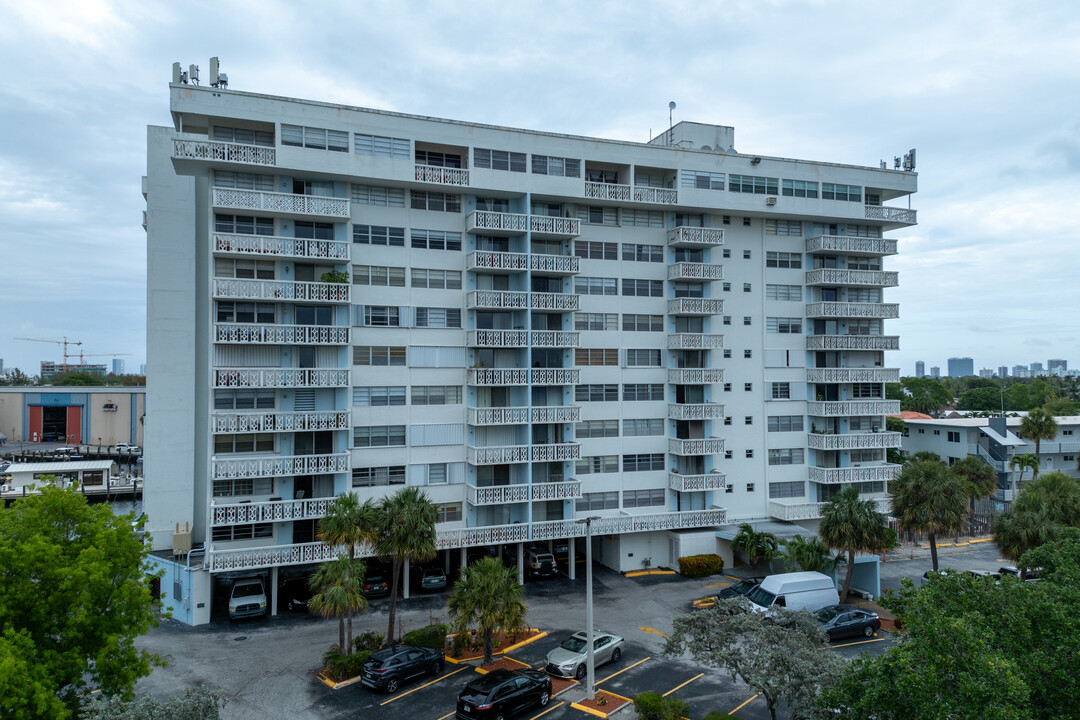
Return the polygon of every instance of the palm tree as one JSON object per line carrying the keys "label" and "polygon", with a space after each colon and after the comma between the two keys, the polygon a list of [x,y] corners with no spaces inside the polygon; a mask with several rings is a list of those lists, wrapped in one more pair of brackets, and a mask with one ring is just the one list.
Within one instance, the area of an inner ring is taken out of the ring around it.
{"label": "palm tree", "polygon": [[1018,454],[1010,458],[1009,463],[1010,468],[1014,470],[1019,469],[1020,476],[1017,480],[1018,485],[1022,480],[1023,474],[1025,469],[1030,467],[1033,471],[1033,480],[1038,477],[1039,465],[1037,455],[1033,454]]}
{"label": "palm tree", "polygon": [[817,535],[808,540],[799,535],[797,535],[783,542],[785,556],[788,562],[804,571],[810,571],[830,573],[844,560],[840,554],[832,555],[828,546]]}
{"label": "palm tree", "polygon": [[992,467],[978,457],[969,455],[954,463],[951,469],[953,473],[961,477],[969,502],[970,515],[969,522],[973,533],[974,531],[975,513],[975,505],[977,500],[991,496],[997,488],[997,475]]}
{"label": "palm tree", "polygon": [[448,600],[448,609],[453,631],[459,635],[468,632],[471,625],[476,625],[483,639],[484,654],[483,665],[492,664],[495,629],[512,631],[524,628],[528,605],[523,600],[524,588],[517,580],[514,572],[493,557],[486,557],[466,568],[457,582]]}
{"label": "palm tree", "polygon": [[752,568],[756,569],[757,563],[761,560],[770,561],[779,555],[779,542],[776,536],[770,532],[757,532],[750,523],[744,523],[739,526],[738,532],[731,542],[733,550],[744,552]]}
{"label": "palm tree", "polygon": [[915,453],[907,459],[907,462],[924,461],[928,461],[941,462],[941,459],[939,455],[931,451],[924,450]]}
{"label": "palm tree", "polygon": [[936,536],[941,533],[958,532],[963,525],[967,512],[967,503],[962,479],[941,462],[925,461],[915,461],[905,465],[891,485],[893,514],[899,521],[901,528],[907,531],[924,532],[928,534],[931,549],[932,569],[938,571]]}
{"label": "palm tree", "polygon": [[1080,480],[1071,477],[1061,472],[1056,471],[1044,474],[1027,485],[1023,494],[1042,494],[1046,499],[1047,505],[1056,521],[1063,526],[1080,527]]}
{"label": "palm tree", "polygon": [[[332,547],[347,547],[347,556],[350,561],[356,558],[358,548],[364,545],[372,546],[378,538],[379,520],[379,510],[370,499],[361,504],[356,494],[349,493],[338,497],[330,503],[324,516],[318,521],[317,536],[320,541]],[[342,645],[343,653],[351,654],[352,625],[353,611],[346,611],[348,645]]]}
{"label": "palm tree", "polygon": [[824,506],[818,531],[822,541],[828,547],[847,554],[847,570],[841,593],[840,601],[845,603],[849,594],[856,552],[876,552],[887,545],[886,532],[888,526],[884,515],[878,511],[876,501],[860,498],[857,488],[848,485],[841,493]]}
{"label": "palm tree", "polygon": [[1021,503],[1027,493],[1022,492],[1014,507],[996,516],[993,527],[994,542],[1003,556],[1017,564],[1027,551],[1057,539],[1061,526],[1056,523],[1046,498],[1039,493],[1031,494],[1031,499]]}
{"label": "palm tree", "polygon": [[1036,459],[1040,453],[1040,440],[1053,440],[1058,434],[1058,425],[1055,419],[1041,408],[1032,408],[1021,421],[1018,434],[1025,439],[1033,440],[1035,444]]}
{"label": "palm tree", "polygon": [[366,569],[363,561],[350,558],[342,552],[336,560],[323,563],[309,579],[309,586],[314,593],[310,601],[312,611],[326,618],[337,617],[339,622],[339,647],[341,654],[350,654],[352,639],[351,632],[346,639],[345,624],[345,617],[357,612],[367,611],[367,601],[363,593],[363,580]]}
{"label": "palm tree", "polygon": [[390,556],[392,560],[391,585],[388,626],[384,642],[389,645],[394,642],[398,586],[403,562],[418,563],[433,559],[437,553],[435,529],[438,513],[437,506],[417,487],[407,487],[390,496],[381,499],[378,506],[381,514],[381,525],[376,547],[380,555]]}

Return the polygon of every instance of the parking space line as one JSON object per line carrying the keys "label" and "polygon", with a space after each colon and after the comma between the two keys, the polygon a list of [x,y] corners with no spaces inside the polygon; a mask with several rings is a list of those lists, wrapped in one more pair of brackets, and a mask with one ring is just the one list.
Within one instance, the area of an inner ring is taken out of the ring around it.
{"label": "parking space line", "polygon": [[736,712],[741,709],[748,704],[758,697],[761,693],[757,693],[748,699],[732,710],[728,713],[732,715]]}
{"label": "parking space line", "polygon": [[441,681],[451,676],[468,669],[472,669],[471,666],[463,666],[443,676],[415,688],[413,688],[403,693],[398,694],[391,698],[381,703],[380,706],[384,706],[399,699],[419,690]]}
{"label": "parking space line", "polygon": [[719,582],[711,584],[703,586],[707,589],[719,587],[727,587],[731,584],[727,582]]}
{"label": "parking space line", "polygon": [[446,720],[452,716],[456,714],[456,710],[445,715],[438,719],[439,720]]}
{"label": "parking space line", "polygon": [[704,675],[704,673],[701,673],[696,676],[688,680],[665,693],[661,696],[666,697],[692,682],[698,679]]}
{"label": "parking space line", "polygon": [[[530,718],[530,720],[536,720],[546,714],[560,707],[565,704],[565,701],[560,701],[559,703]],[[442,718],[438,720],[443,720]]]}
{"label": "parking space line", "polygon": [[601,680],[595,682],[594,685],[597,685],[608,680],[641,664],[651,659],[651,655],[631,665],[608,676]]}
{"label": "parking space line", "polygon": [[885,637],[876,637],[873,639],[837,645],[826,646],[821,648],[823,650],[833,649],[870,643],[881,642],[885,640]]}

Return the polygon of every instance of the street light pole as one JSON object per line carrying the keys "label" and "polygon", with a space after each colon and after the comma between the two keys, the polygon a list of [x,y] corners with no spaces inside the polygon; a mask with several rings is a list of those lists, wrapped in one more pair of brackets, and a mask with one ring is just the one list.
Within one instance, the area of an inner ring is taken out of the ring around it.
{"label": "street light pole", "polygon": [[595,681],[594,638],[593,604],[591,530],[591,524],[594,519],[599,519],[599,516],[592,516],[576,521],[580,523],[584,523],[586,527],[586,619],[587,631],[586,667],[587,671],[586,700],[593,700],[595,695],[594,685]]}

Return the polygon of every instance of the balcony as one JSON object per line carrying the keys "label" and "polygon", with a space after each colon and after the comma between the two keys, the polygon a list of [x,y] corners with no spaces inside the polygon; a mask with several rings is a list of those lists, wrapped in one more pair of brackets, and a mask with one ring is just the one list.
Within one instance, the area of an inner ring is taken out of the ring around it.
{"label": "balcony", "polygon": [[724,405],[716,403],[690,404],[673,403],[669,403],[668,408],[668,418],[674,420],[707,420],[722,419],[724,416]]}
{"label": "balcony", "polygon": [[667,313],[671,315],[699,316],[723,314],[723,299],[705,298],[695,298],[683,297],[669,300]]}
{"label": "balcony", "polygon": [[533,407],[531,411],[531,422],[535,424],[548,424],[575,423],[580,420],[580,406],[574,405],[568,406],[551,406]]}
{"label": "balcony", "polygon": [[215,323],[215,343],[297,345],[349,345],[351,328],[342,326],[265,324],[228,323]]}
{"label": "balcony", "polygon": [[531,234],[536,237],[575,237],[580,235],[580,220],[575,218],[565,218],[541,215],[529,215],[529,225]]}
{"label": "balcony", "polygon": [[723,335],[719,334],[684,333],[668,334],[667,346],[669,350],[723,349]]}
{"label": "balcony", "polygon": [[213,368],[213,387],[218,388],[320,388],[347,387],[351,385],[349,369],[337,368],[311,369],[291,368]]}
{"label": "balcony", "polygon": [[832,285],[867,287],[898,287],[898,273],[894,271],[872,271],[820,268],[805,273],[805,284],[809,286]]}
{"label": "balcony", "polygon": [[644,186],[635,186],[585,181],[585,197],[589,199],[616,201],[631,201],[645,203],[671,205],[677,204],[677,190],[666,188],[659,188]]}
{"label": "balcony", "polygon": [[531,458],[532,462],[549,462],[572,461],[580,459],[580,444],[575,442],[568,443],[536,444],[531,446]]}
{"label": "balcony", "polygon": [[722,508],[713,508],[708,510],[684,511],[635,515],[630,514],[613,517],[602,517],[592,522],[592,535],[621,534],[640,532],[663,531],[709,527],[724,523],[726,516],[726,510]]}
{"label": "balcony", "polygon": [[313,411],[280,411],[269,410],[265,411],[230,412],[213,412],[211,416],[212,432],[216,434],[235,433],[318,431],[325,430],[342,430],[351,428],[350,420],[351,416],[349,410]]}
{"label": "balcony", "polygon": [[716,472],[703,474],[687,475],[672,472],[668,474],[669,488],[679,492],[706,491],[716,491],[723,490],[726,486],[726,474]]}
{"label": "balcony", "polygon": [[807,415],[819,417],[835,417],[879,415],[897,415],[900,411],[900,400],[853,400],[849,401],[807,402]]}
{"label": "balcony", "polygon": [[467,384],[474,386],[502,386],[525,385],[529,384],[529,370],[512,368],[503,369],[497,368],[492,369],[484,368],[470,368],[467,373]]}
{"label": "balcony", "polygon": [[442,185],[463,186],[469,186],[469,173],[467,169],[443,167],[420,164],[415,165],[414,179],[418,182],[434,183]]}
{"label": "balcony", "polygon": [[541,254],[532,254],[528,256],[529,269],[535,273],[550,275],[573,275],[579,273],[580,258],[576,256]]}
{"label": "balcony", "polygon": [[484,486],[466,485],[466,500],[473,505],[493,505],[537,501],[569,500],[581,498],[581,483],[575,479],[561,482]]}
{"label": "balcony", "polygon": [[692,456],[722,454],[724,450],[724,439],[718,438],[680,439],[669,438],[668,452],[680,456]]}
{"label": "balcony", "polygon": [[251,166],[274,166],[276,162],[276,148],[208,140],[195,140],[174,138],[173,158],[179,160],[201,160],[232,163]]}
{"label": "balcony", "polygon": [[573,385],[580,383],[580,370],[576,369],[548,368],[540,368],[531,370],[531,383],[534,385]]}
{"label": "balcony", "polygon": [[806,382],[811,383],[895,383],[900,381],[900,370],[895,368],[808,368],[806,372]]}
{"label": "balcony", "polygon": [[532,292],[530,295],[530,309],[537,310],[561,312],[578,311],[580,307],[580,298],[577,294],[563,293],[552,293]]}
{"label": "balcony", "polygon": [[811,319],[830,318],[869,318],[890,319],[899,317],[899,305],[895,303],[862,303],[840,302],[817,302],[806,304],[806,317]]}
{"label": "balcony", "polygon": [[218,550],[212,543],[206,555],[203,567],[212,572],[223,572],[285,566],[313,564],[335,559],[340,549],[319,542],[282,545],[268,545],[261,547]]}
{"label": "balcony", "polygon": [[214,278],[213,297],[224,299],[265,300],[299,303],[333,303],[348,304],[351,300],[351,284],[317,282],[222,278]]}
{"label": "balcony", "polygon": [[466,420],[469,425],[479,426],[525,424],[531,420],[530,408],[526,407],[516,406],[514,407],[488,407],[482,408],[468,407]]}
{"label": "balcony", "polygon": [[899,472],[902,466],[897,464],[883,464],[868,466],[852,466],[837,468],[826,468],[810,466],[808,476],[810,481],[821,484],[845,484],[869,482],[888,482],[894,479]]}
{"label": "balcony", "polygon": [[333,454],[289,456],[271,455],[267,456],[234,458],[219,456],[212,456],[212,478],[217,479],[277,477],[300,475],[331,474],[349,471],[349,453],[335,453]]}
{"label": "balcony", "polygon": [[865,218],[867,219],[907,225],[913,225],[917,223],[917,210],[884,206],[867,205],[865,208]]}
{"label": "balcony", "polygon": [[493,251],[476,251],[468,254],[466,258],[466,269],[474,271],[478,270],[509,271],[524,271],[529,269],[529,256],[524,253],[517,253]]}
{"label": "balcony", "polygon": [[719,228],[689,227],[681,226],[667,231],[667,244],[672,247],[687,248],[708,248],[724,244],[724,230]]}
{"label": "balcony", "polygon": [[531,331],[531,346],[535,348],[575,348],[580,346],[580,333],[575,331]]}
{"label": "balcony", "polygon": [[307,217],[317,217],[329,219],[348,220],[351,216],[349,199],[340,198],[228,188],[214,187],[213,192],[213,203],[214,207],[250,211],[256,211]]}
{"label": "balcony", "polygon": [[[793,521],[820,519],[824,508],[829,503],[821,502],[786,502],[773,500],[769,502],[769,514],[778,520]],[[878,511],[886,515],[891,512],[891,498],[887,497],[871,498],[877,506]]]}
{"label": "balcony", "polygon": [[528,346],[528,332],[523,330],[469,330],[467,334],[466,345],[472,347],[511,348],[524,347]]}
{"label": "balcony", "polygon": [[899,336],[867,335],[807,335],[806,340],[806,350],[863,350],[886,351],[899,349]]}
{"label": "balcony", "polygon": [[680,369],[668,369],[668,383],[675,384],[711,384],[723,382],[723,377],[724,371],[720,368],[684,368]]}
{"label": "balcony", "polygon": [[471,232],[494,232],[502,234],[523,234],[529,231],[529,215],[521,214],[478,210],[469,213],[466,217],[466,231]]}
{"label": "balcony", "polygon": [[870,433],[830,434],[810,433],[807,437],[807,444],[810,449],[827,451],[836,450],[871,449],[897,448],[901,446],[902,433],[896,432],[872,432]]}
{"label": "balcony", "polygon": [[467,463],[475,465],[488,465],[533,462],[548,462],[567,461],[580,459],[580,443],[558,443],[556,444],[499,446],[467,446]]}
{"label": "balcony", "polygon": [[335,262],[349,262],[351,255],[351,243],[342,241],[306,239],[275,236],[267,236],[236,234],[214,234],[214,254],[235,257],[255,257],[273,259],[311,259]]}
{"label": "balcony", "polygon": [[243,503],[233,503],[224,505],[212,504],[210,524],[214,526],[316,519],[323,517],[326,513],[329,506],[336,498],[328,497],[324,498],[296,499]]}
{"label": "balcony", "polygon": [[687,262],[678,262],[669,265],[667,274],[668,280],[706,281],[715,281],[723,279],[723,266],[714,264]]}
{"label": "balcony", "polygon": [[806,252],[814,254],[831,254],[872,256],[897,255],[897,241],[893,239],[823,235],[806,239]]}
{"label": "balcony", "polygon": [[483,309],[510,310],[525,309],[528,305],[528,293],[519,291],[489,290],[469,291],[466,296],[466,309]]}

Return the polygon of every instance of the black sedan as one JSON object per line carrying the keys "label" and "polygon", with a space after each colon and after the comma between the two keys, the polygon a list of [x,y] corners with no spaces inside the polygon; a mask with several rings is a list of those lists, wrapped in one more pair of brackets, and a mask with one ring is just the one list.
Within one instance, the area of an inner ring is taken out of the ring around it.
{"label": "black sedan", "polygon": [[283,607],[291,611],[303,611],[308,609],[312,594],[306,577],[288,578],[281,582],[278,605],[279,609]]}
{"label": "black sedan", "polygon": [[881,622],[877,614],[848,605],[833,605],[816,610],[815,615],[824,630],[827,641],[848,637],[854,637],[859,636],[872,637],[881,626]]}
{"label": "black sedan", "polygon": [[444,657],[441,651],[431,648],[397,644],[383,648],[372,653],[364,663],[361,670],[361,683],[368,687],[390,693],[396,692],[401,682],[422,675],[435,675],[443,671]]}
{"label": "black sedan", "polygon": [[744,597],[759,584],[764,580],[764,577],[751,577],[737,582],[723,589],[716,595],[708,596],[692,601],[691,605],[693,609],[704,609],[714,607],[716,603],[717,599],[729,599],[739,597]]}
{"label": "black sedan", "polygon": [[545,707],[550,703],[552,688],[551,679],[544,673],[529,669],[513,671],[498,669],[472,680],[464,687],[457,699],[456,716],[457,720],[503,720],[533,706]]}

